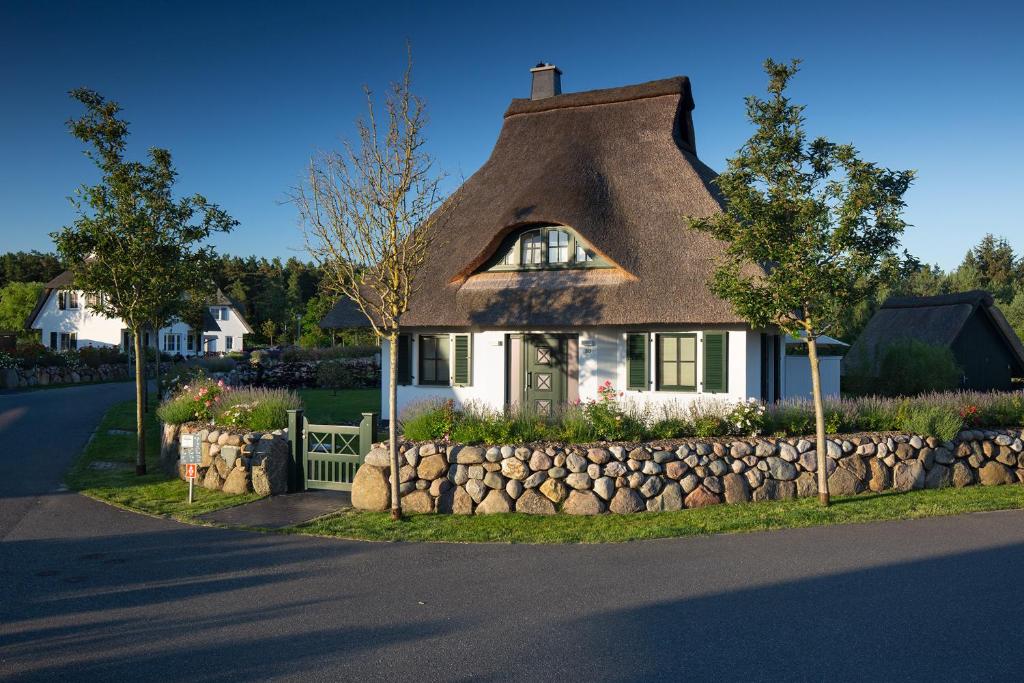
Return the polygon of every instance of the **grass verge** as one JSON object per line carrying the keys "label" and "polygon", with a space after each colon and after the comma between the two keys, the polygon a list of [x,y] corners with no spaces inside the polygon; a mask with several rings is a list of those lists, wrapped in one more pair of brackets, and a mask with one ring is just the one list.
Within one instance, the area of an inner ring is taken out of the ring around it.
{"label": "grass verge", "polygon": [[358,423],[363,412],[380,412],[381,400],[380,389],[352,389],[333,391],[329,389],[303,389],[298,392],[304,404],[305,416],[310,422],[324,424],[347,423]]}
{"label": "grass verge", "polygon": [[396,524],[391,522],[388,513],[344,512],[289,529],[293,532],[362,540],[528,543],[601,543],[725,533],[744,532],[918,518],[1024,507],[1024,486],[1009,485],[996,487],[975,486],[959,489],[926,490],[901,493],[868,494],[834,499],[831,508],[820,508],[816,498],[719,506],[674,512],[576,517],[566,515],[536,516],[509,514],[480,516],[424,515],[411,516]]}
{"label": "grass verge", "polygon": [[[195,502],[190,505],[187,501],[188,483],[158,471],[159,445],[159,428],[152,408],[146,417],[148,475],[139,477],[133,472],[136,454],[135,401],[127,401],[113,405],[101,422],[93,438],[64,478],[68,487],[89,496],[130,510],[188,521],[197,515],[255,500],[257,495],[232,496],[195,485]],[[115,468],[95,469],[95,463],[115,463]],[[111,429],[129,432],[125,434],[111,433]]]}

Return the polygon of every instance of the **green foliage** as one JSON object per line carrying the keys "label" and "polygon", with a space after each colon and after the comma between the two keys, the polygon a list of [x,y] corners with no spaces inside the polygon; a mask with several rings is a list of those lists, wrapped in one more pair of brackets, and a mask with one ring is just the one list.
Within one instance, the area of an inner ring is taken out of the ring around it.
{"label": "green foliage", "polygon": [[[870,298],[881,284],[890,281],[914,263],[896,254],[906,224],[901,215],[905,205],[902,199],[914,176],[911,171],[891,171],[860,160],[854,146],[835,144],[822,138],[807,140],[802,106],[794,105],[784,94],[789,81],[798,71],[798,62],[784,65],[767,59],[765,69],[769,76],[769,99],[747,98],[747,115],[757,129],[715,181],[726,200],[727,211],[705,218],[690,219],[690,226],[727,242],[726,259],[718,268],[710,285],[717,295],[731,302],[739,314],[759,328],[779,324],[793,335],[804,330],[814,335],[827,332],[861,301]],[[751,264],[772,264],[766,270]]]}
{"label": "green foliage", "polygon": [[13,282],[30,283],[43,283],[47,282],[62,272],[63,268],[57,257],[50,253],[41,253],[37,251],[25,252],[10,252],[0,255],[0,289]]}
{"label": "green foliage", "polygon": [[0,331],[18,331],[18,338],[23,340],[38,339],[38,332],[25,330],[25,324],[44,288],[41,282],[9,282],[0,289]]}
{"label": "green foliage", "polygon": [[222,380],[217,381],[199,375],[191,383],[182,385],[178,393],[164,401],[158,408],[157,413],[163,423],[178,424],[191,421],[206,422],[212,420],[227,388]]}
{"label": "green foliage", "polygon": [[649,435],[655,439],[673,439],[683,437],[694,433],[694,428],[684,419],[676,417],[667,417],[659,420],[652,424],[649,430]]}
{"label": "green foliage", "polygon": [[944,441],[948,441],[954,438],[963,427],[963,419],[959,412],[947,406],[936,406],[920,405],[901,413],[900,430],[910,433],[935,437]]}
{"label": "green foliage", "polygon": [[216,408],[213,418],[216,425],[256,431],[267,431],[288,427],[287,411],[302,408],[302,401],[296,393],[283,389],[241,388],[227,392]]}
{"label": "green foliage", "polygon": [[959,386],[962,373],[950,348],[943,346],[930,345],[920,341],[911,339],[892,341],[882,352],[877,375],[873,380],[877,392],[886,396],[915,395],[924,393],[951,390]]}
{"label": "green foliage", "polygon": [[400,421],[403,432],[406,438],[415,441],[423,441],[449,438],[452,434],[455,418],[453,401],[430,401],[411,406],[405,411]]}
{"label": "green foliage", "polygon": [[354,358],[326,361],[320,362],[317,367],[317,386],[334,390],[342,389],[371,388],[380,384],[380,369],[375,360],[363,358]]}
{"label": "green foliage", "polygon": [[338,346],[323,348],[306,348],[292,347],[284,350],[281,354],[281,361],[286,362],[320,361],[346,359],[368,358],[373,357],[380,353],[380,348],[374,345],[359,345],[355,346]]}

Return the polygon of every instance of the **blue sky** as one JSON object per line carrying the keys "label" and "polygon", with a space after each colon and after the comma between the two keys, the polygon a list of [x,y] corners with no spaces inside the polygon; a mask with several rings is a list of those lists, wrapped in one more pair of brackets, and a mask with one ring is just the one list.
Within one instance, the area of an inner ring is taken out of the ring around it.
{"label": "blue sky", "polygon": [[426,99],[430,113],[429,146],[441,166],[456,178],[470,176],[488,156],[510,98],[529,95],[529,67],[542,59],[562,67],[565,92],[609,87],[683,74],[693,79],[698,156],[717,170],[750,134],[741,98],[764,90],[762,59],[800,57],[805,61],[791,94],[806,105],[810,132],[857,145],[865,158],[892,168],[914,168],[920,175],[908,198],[906,246],[922,259],[951,268],[986,231],[1002,235],[1024,252],[1024,225],[1018,205],[1024,178],[1019,159],[1024,158],[1024,40],[1024,10],[1020,3],[789,2],[627,3],[360,3],[12,2],[1,0],[0,19],[0,251],[53,248],[47,234],[74,219],[66,197],[95,174],[63,123],[78,112],[66,92],[84,84],[121,103],[132,128],[132,154],[141,155],[150,145],[170,148],[179,167],[181,192],[200,191],[242,222],[236,232],[218,239],[217,247],[232,254],[303,255],[294,208],[282,203],[287,189],[297,181],[312,151],[338,145],[363,109],[362,84],[379,91],[402,73],[407,38],[414,48],[415,90]]}

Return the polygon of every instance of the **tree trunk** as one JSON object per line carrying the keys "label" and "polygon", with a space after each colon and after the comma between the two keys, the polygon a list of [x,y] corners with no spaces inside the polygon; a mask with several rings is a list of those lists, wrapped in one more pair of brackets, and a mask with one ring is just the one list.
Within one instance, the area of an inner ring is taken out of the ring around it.
{"label": "tree trunk", "polygon": [[398,351],[398,334],[396,330],[389,335],[389,356],[390,360],[389,375],[389,456],[391,475],[391,516],[393,520],[400,520],[402,516],[399,488],[399,457],[397,445],[397,373]]}
{"label": "tree trunk", "polygon": [[819,359],[817,353],[816,338],[808,332],[807,341],[811,375],[816,427],[816,442],[819,500],[822,505],[827,507],[831,503],[828,488],[827,451],[824,411],[821,389]]}
{"label": "tree trunk", "polygon": [[133,337],[136,360],[135,369],[137,445],[136,475],[146,475],[145,446],[144,410],[145,396],[144,388],[145,382],[145,365],[142,344],[142,332],[137,329],[133,331]]}
{"label": "tree trunk", "polygon": [[160,364],[161,362],[159,332],[157,329],[156,338],[156,359],[154,367],[154,371],[156,392],[156,399],[155,404],[158,406],[162,399],[161,392],[161,386],[160,382],[161,378],[160,374],[161,370]]}

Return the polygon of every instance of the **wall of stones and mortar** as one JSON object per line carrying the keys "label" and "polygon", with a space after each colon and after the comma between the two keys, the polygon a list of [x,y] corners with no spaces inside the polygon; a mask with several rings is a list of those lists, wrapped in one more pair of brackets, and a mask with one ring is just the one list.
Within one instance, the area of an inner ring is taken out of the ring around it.
{"label": "wall of stones and mortar", "polygon": [[133,376],[123,364],[107,364],[94,368],[88,367],[72,368],[60,366],[25,368],[0,368],[0,388],[21,388],[35,386],[45,386],[53,384],[71,384],[93,382],[120,381],[126,380]]}
{"label": "wall of stones and mortar", "polygon": [[[755,438],[750,439],[673,442],[669,444],[578,446],[447,446],[443,443],[402,444],[399,477],[403,510],[413,513],[485,514],[503,512],[588,514],[678,510],[724,503],[788,499],[817,495],[817,455],[812,439]],[[1024,483],[1024,443],[1021,430],[967,430],[950,442],[908,434],[863,434],[827,439],[827,465],[830,494],[843,496],[866,492]],[[389,465],[386,444],[379,444],[369,454],[356,476],[352,494],[353,505],[359,509],[384,510],[390,506]]]}
{"label": "wall of stones and mortar", "polygon": [[161,452],[161,463],[184,480],[186,468],[180,460],[180,435],[198,433],[202,441],[202,462],[198,465],[196,483],[206,488],[236,495],[252,492],[262,495],[287,493],[287,477],[289,462],[288,429],[269,432],[260,432],[215,428],[198,425],[175,425],[165,424],[162,429]]}

